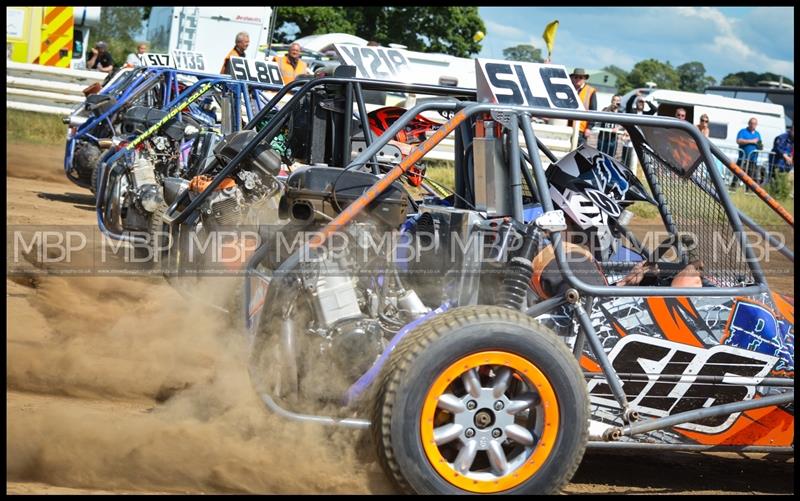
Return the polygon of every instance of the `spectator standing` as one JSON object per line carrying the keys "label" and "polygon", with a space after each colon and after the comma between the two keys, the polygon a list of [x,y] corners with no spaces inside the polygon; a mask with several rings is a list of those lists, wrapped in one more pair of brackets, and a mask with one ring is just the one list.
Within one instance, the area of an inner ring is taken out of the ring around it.
{"label": "spectator standing", "polygon": [[[598,134],[598,150],[611,156],[615,156],[617,147],[618,134],[622,129],[618,124],[611,122],[601,123],[601,129]],[[612,96],[610,105],[603,108],[601,111],[615,113],[622,113],[621,102],[621,95]]]}
{"label": "spectator standing", "polygon": [[101,71],[106,73],[110,73],[113,71],[114,65],[113,59],[111,55],[108,51],[108,47],[107,42],[99,41],[91,51],[91,55],[87,61],[87,69]]}
{"label": "spectator standing", "polygon": [[[763,142],[760,134],[756,129],[758,122],[756,118],[752,117],[748,122],[748,127],[741,129],[737,135],[736,141],[740,148],[740,152],[737,159],[737,163],[752,177],[761,177],[755,171],[757,160],[758,151],[762,148]],[[735,177],[731,187],[735,187],[737,180]],[[755,180],[760,183],[760,179]]]}
{"label": "spectator standing", "polygon": [[771,160],[771,170],[773,174],[782,173],[788,173],[787,177],[788,181],[792,188],[790,192],[790,198],[794,198],[794,179],[793,158],[794,148],[793,139],[794,125],[788,131],[776,137],[774,141],[770,156]]}
{"label": "spectator standing", "polygon": [[[771,154],[772,158],[772,168],[773,172],[789,173],[790,177],[790,182],[793,188],[793,149],[794,151],[793,139],[794,125],[788,131],[780,135],[775,138]],[[793,197],[793,189],[792,191],[792,199]]]}
{"label": "spectator standing", "polygon": [[285,85],[295,80],[297,76],[309,73],[307,65],[301,58],[301,51],[302,49],[299,43],[295,42],[290,45],[290,47],[286,55],[274,58],[278,64],[280,69],[284,85]]}
{"label": "spectator standing", "polygon": [[246,57],[246,50],[249,46],[250,38],[248,33],[244,31],[237,33],[235,40],[235,44],[234,46],[225,57],[220,73],[224,75],[229,74],[229,61],[231,57]]}
{"label": "spectator standing", "polygon": [[709,124],[709,118],[707,114],[702,114],[698,123],[697,127],[701,134],[708,138],[710,133]]}
{"label": "spectator standing", "polygon": [[[596,90],[587,83],[589,75],[584,68],[575,68],[573,72],[569,75],[573,85],[578,94],[579,98],[583,104],[586,110],[597,110],[597,103]],[[579,130],[578,145],[584,144],[591,134],[592,122],[582,121],[577,121],[576,124]],[[571,120],[569,126],[573,126]]]}
{"label": "spectator standing", "polygon": [[142,58],[143,54],[147,52],[148,46],[146,43],[143,42],[138,44],[136,53],[130,53],[127,57],[125,65],[127,67],[134,67],[141,66],[144,64],[141,58]]}
{"label": "spectator standing", "polygon": [[[626,113],[641,115],[654,115],[657,111],[657,107],[645,99],[645,97],[640,89],[634,98],[628,100],[626,107]],[[629,137],[623,137],[624,143],[622,153],[622,162],[626,165],[630,165],[632,150],[633,152],[632,143]],[[648,110],[644,110],[646,106]]]}
{"label": "spectator standing", "polygon": [[622,112],[621,105],[621,95],[613,95],[609,106],[603,108],[602,111],[607,112]]}
{"label": "spectator standing", "polygon": [[[696,126],[701,134],[708,139],[710,136],[710,129],[709,124],[710,120],[708,115],[704,113],[700,117],[699,122]],[[723,179],[726,177],[726,166],[720,160],[715,157],[714,162],[717,169]]]}
{"label": "spectator standing", "polygon": [[[641,91],[638,91],[635,99],[629,99],[626,108],[626,113],[639,114],[654,115],[658,108],[648,101],[646,101]],[[645,105],[649,109],[645,112]]]}

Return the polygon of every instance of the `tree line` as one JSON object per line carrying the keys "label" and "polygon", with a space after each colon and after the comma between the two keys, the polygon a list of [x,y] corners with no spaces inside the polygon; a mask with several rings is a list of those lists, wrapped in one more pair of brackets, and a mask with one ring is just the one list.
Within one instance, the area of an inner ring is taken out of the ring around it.
{"label": "tree line", "polygon": [[[658,88],[691,92],[702,93],[706,87],[716,85],[716,79],[707,73],[703,63],[696,61],[688,62],[675,67],[668,61],[664,62],[653,59],[646,59],[635,64],[631,70],[627,71],[615,65],[607,66],[601,69],[617,77],[617,90],[618,94],[624,94],[636,88],[646,87],[648,82],[654,82]],[[758,73],[748,71],[728,74],[721,80],[720,85],[744,86],[757,86],[759,81],[779,81],[781,76],[770,72]],[[503,57],[508,60],[524,61],[540,63],[545,62],[541,49],[527,43],[503,49]],[[784,82],[793,85],[793,81],[786,77],[782,77]]]}
{"label": "tree line", "polygon": [[394,43],[405,45],[408,50],[449,54],[458,57],[469,57],[481,51],[480,37],[476,37],[477,32],[486,32],[484,23],[478,12],[478,7],[444,7],[440,6],[378,7],[282,7],[277,7],[274,41],[284,44],[293,41],[298,33],[302,36],[337,32],[350,33],[370,41],[375,41],[383,45]]}
{"label": "tree line", "polygon": [[[475,35],[486,31],[485,25],[478,12],[478,7],[397,7],[371,6],[358,8],[325,6],[321,7],[302,6],[294,7],[276,7],[274,43],[288,43],[301,36],[338,32],[354,34],[362,38],[382,44],[399,43],[414,51],[443,53],[459,57],[472,57],[481,51],[481,37]],[[716,80],[706,72],[704,65],[698,61],[691,61],[675,67],[668,61],[664,62],[653,59],[647,59],[636,63],[629,72],[613,64],[601,69],[617,77],[617,90],[620,95],[653,81],[660,88],[702,93],[706,87],[716,84]],[[112,56],[118,64],[125,60],[127,53],[133,52],[138,41],[133,38],[144,20],[148,18],[152,7],[103,7],[99,27],[92,31],[92,44],[100,40],[108,42]],[[778,81],[782,77],[773,73],[737,72],[726,75],[719,84],[755,86],[762,80]],[[543,50],[527,43],[503,49],[503,57],[508,60],[536,62],[544,62]],[[793,85],[792,79],[783,77],[784,82]]]}
{"label": "tree line", "polygon": [[[478,12],[478,7],[443,7],[439,6],[419,7],[313,7],[309,6],[289,7],[275,7],[275,32],[273,36],[273,43],[288,43],[300,36],[329,33],[349,33],[381,44],[398,43],[406,46],[408,50],[450,54],[459,57],[469,57],[481,51],[480,37],[475,34],[486,32],[486,27]],[[114,62],[124,61],[128,53],[133,52],[138,41],[133,38],[149,15],[152,7],[103,7],[99,24],[92,32],[91,45],[100,40],[107,41]]]}

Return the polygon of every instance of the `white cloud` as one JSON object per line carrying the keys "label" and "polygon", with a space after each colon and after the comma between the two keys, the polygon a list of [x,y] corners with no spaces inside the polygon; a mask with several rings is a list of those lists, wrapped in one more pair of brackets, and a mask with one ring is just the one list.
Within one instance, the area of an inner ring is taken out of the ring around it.
{"label": "white cloud", "polygon": [[751,10],[738,28],[739,36],[746,41],[753,47],[757,48],[773,57],[784,60],[794,60],[794,8],[759,7]]}
{"label": "white cloud", "polygon": [[487,25],[487,40],[482,54],[501,58],[500,49],[521,43],[529,43],[547,53],[541,33],[548,20],[557,19],[561,22],[555,43],[553,63],[595,69],[612,64],[629,71],[639,61],[651,58],[671,63],[674,67],[690,61],[702,61],[708,73],[719,80],[727,74],[740,71],[773,72],[791,77],[794,73],[794,8],[712,8],[708,7],[566,8],[490,8],[482,7],[481,12]]}
{"label": "white cloud", "polygon": [[708,20],[715,24],[719,30],[729,32],[733,30],[732,21],[725,16],[722,12],[715,8],[709,7],[677,7],[675,11],[686,17],[695,17]]}
{"label": "white cloud", "polygon": [[683,16],[703,19],[708,21],[714,26],[716,33],[713,37],[711,43],[702,44],[705,49],[721,57],[729,60],[733,66],[739,67],[743,70],[762,72],[766,71],[786,75],[793,75],[795,62],[772,58],[762,52],[755,49],[738,35],[737,25],[738,21],[730,19],[717,9],[709,7],[681,7],[676,10]]}
{"label": "white cloud", "polygon": [[[622,68],[630,69],[639,59],[632,56],[627,52],[615,46],[601,45],[595,42],[591,44],[584,43],[582,38],[576,38],[570,30],[559,30],[554,48],[553,60],[554,64],[563,64],[568,67],[582,67],[596,70],[612,64]],[[543,48],[543,56],[546,56],[546,47],[541,37],[537,46],[535,37],[531,37],[531,43],[538,47]]]}
{"label": "white cloud", "polygon": [[497,38],[500,38],[512,40],[524,40],[529,35],[520,29],[490,21],[491,20],[484,20],[487,30],[487,35],[497,36]]}

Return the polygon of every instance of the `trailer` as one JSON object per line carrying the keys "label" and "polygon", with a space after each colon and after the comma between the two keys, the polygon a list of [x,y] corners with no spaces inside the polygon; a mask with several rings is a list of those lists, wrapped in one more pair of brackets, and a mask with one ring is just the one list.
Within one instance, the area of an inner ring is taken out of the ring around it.
{"label": "trailer", "polygon": [[267,43],[269,36],[269,24],[272,13],[272,7],[153,7],[147,25],[147,38],[150,43],[150,51],[158,53],[172,53],[176,51],[188,51],[202,54],[206,63],[201,71],[218,73],[226,56],[233,47],[237,33],[244,31],[250,35],[250,46],[246,52],[246,58],[256,60],[258,46]]}

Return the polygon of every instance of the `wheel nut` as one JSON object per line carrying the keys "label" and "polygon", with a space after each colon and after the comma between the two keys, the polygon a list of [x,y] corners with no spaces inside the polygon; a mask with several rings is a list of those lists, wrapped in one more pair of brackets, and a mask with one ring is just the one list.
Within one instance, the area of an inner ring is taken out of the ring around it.
{"label": "wheel nut", "polygon": [[498,438],[502,435],[502,431],[498,428],[496,428],[492,430],[492,437],[494,438]]}
{"label": "wheel nut", "polygon": [[468,410],[474,410],[477,406],[477,402],[473,400],[471,400],[467,402],[466,406]]}
{"label": "wheel nut", "polygon": [[494,409],[498,411],[502,410],[504,407],[504,405],[502,401],[496,401],[494,405]]}
{"label": "wheel nut", "polygon": [[471,428],[469,428],[465,431],[465,435],[467,438],[471,438],[474,437],[475,433],[475,430]]}

